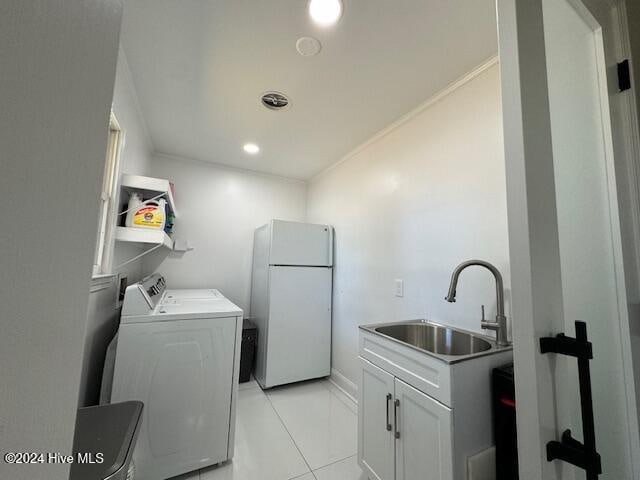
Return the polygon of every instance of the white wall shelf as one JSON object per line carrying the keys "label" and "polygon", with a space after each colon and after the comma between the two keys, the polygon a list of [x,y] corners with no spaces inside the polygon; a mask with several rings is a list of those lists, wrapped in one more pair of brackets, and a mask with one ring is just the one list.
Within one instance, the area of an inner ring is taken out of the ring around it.
{"label": "white wall shelf", "polygon": [[[143,200],[165,198],[169,210],[176,219],[178,214],[170,180],[129,174],[122,174],[120,183],[121,193],[126,193],[126,196],[122,195],[121,205],[122,209],[119,214],[118,223],[123,222],[121,216],[127,213],[127,197],[134,193],[141,194]],[[173,251],[176,245],[173,239],[163,230],[147,228],[116,226],[115,241],[151,246],[147,250],[119,265],[117,269],[137,260],[151,252],[163,248]],[[179,242],[177,251],[188,251],[192,249],[186,241]]]}
{"label": "white wall shelf", "polygon": [[129,174],[123,174],[121,181],[121,188],[129,194],[136,192],[142,193],[146,197],[151,198],[163,194],[166,199],[170,210],[177,219],[178,216],[175,201],[169,180]]}
{"label": "white wall shelf", "polygon": [[116,241],[146,244],[151,244],[161,246],[169,249],[173,249],[173,241],[163,230],[132,227],[116,227]]}
{"label": "white wall shelf", "polygon": [[130,263],[139,259],[147,254],[160,248],[165,248],[173,251],[174,242],[163,230],[132,227],[116,227],[115,239],[119,242],[137,243],[143,245],[149,245],[153,246],[140,254],[115,267],[118,269]]}

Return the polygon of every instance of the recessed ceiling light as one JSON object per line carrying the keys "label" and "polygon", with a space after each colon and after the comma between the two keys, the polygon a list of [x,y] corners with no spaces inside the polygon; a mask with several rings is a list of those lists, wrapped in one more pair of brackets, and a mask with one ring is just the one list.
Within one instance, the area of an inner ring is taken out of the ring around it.
{"label": "recessed ceiling light", "polygon": [[250,143],[248,143],[243,146],[244,151],[247,153],[254,155],[258,153],[259,153],[260,149],[256,144]]}
{"label": "recessed ceiling light", "polygon": [[341,0],[309,0],[309,13],[314,22],[322,26],[329,26],[335,24],[340,19],[342,12],[342,4]]}

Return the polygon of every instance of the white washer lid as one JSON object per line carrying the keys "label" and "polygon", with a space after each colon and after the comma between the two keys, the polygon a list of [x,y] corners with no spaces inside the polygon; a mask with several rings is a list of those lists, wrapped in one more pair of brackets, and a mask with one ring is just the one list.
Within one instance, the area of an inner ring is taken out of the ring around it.
{"label": "white washer lid", "polygon": [[165,303],[169,300],[184,299],[208,299],[225,298],[217,289],[167,289],[164,294],[160,303]]}
{"label": "white washer lid", "polygon": [[217,299],[189,300],[168,304],[159,304],[149,315],[129,316],[124,316],[120,319],[122,324],[196,319],[207,319],[243,316],[243,310],[225,298],[222,297]]}

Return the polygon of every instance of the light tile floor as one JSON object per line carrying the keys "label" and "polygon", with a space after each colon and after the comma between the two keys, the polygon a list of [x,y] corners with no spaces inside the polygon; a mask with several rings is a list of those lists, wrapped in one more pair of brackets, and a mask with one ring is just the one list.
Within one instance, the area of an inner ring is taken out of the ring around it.
{"label": "light tile floor", "polygon": [[171,480],[367,480],[356,461],[357,445],[357,408],[355,403],[339,389],[326,380],[313,381],[276,388],[263,392],[253,379],[247,383],[241,384],[238,398],[235,452],[233,460],[217,467],[205,469],[177,477]]}

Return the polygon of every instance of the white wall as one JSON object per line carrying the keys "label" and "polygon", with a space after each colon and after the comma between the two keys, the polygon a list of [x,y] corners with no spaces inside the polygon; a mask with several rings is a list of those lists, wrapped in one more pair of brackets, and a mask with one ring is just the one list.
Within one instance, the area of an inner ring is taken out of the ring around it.
{"label": "white wall", "polygon": [[[147,127],[139,106],[136,89],[132,79],[128,63],[123,50],[120,47],[112,109],[124,133],[123,147],[121,152],[120,165],[120,173],[145,175],[149,172],[152,159],[153,146],[148,133]],[[112,263],[115,267],[134,257],[140,253],[142,249],[138,246],[125,243],[117,243],[109,247],[113,249]],[[138,261],[113,271],[127,275],[130,283],[139,280],[142,274],[142,263]]]}
{"label": "white wall", "polygon": [[[3,0],[0,4],[0,143],[0,203],[2,207],[3,226],[0,230],[0,436],[0,452],[52,452],[71,453],[87,315],[88,289],[93,260],[99,200],[96,195],[101,184],[107,140],[108,118],[114,83],[122,2],[110,0],[51,0],[44,2],[26,2],[22,0]],[[10,465],[0,461],[0,479],[52,480],[68,478],[69,465]]]}
{"label": "white wall", "polygon": [[182,254],[153,253],[144,261],[146,272],[158,271],[166,275],[169,288],[218,288],[230,299],[245,311],[246,316],[249,312],[253,241],[254,229],[274,218],[304,222],[306,209],[306,185],[300,181],[242,171],[207,163],[157,155],[154,159],[150,175],[171,180],[175,184],[177,209],[180,214],[175,224],[176,238],[188,239],[196,250]]}
{"label": "white wall", "polygon": [[[486,305],[488,319],[496,316],[495,284],[489,272],[475,267],[463,272],[460,279],[457,304],[444,302],[452,270],[459,262],[472,258],[488,259],[502,271],[508,289],[509,271],[505,179],[498,66],[494,64],[473,78],[464,80],[436,102],[420,109],[376,137],[341,163],[311,181],[308,194],[308,220],[314,222],[334,224],[336,232],[332,363],[335,370],[355,383],[357,376],[357,325],[408,319],[425,318],[479,332],[481,303]],[[394,297],[394,279],[404,279],[404,298]]]}
{"label": "white wall", "polygon": [[[119,312],[116,308],[116,278],[93,281],[90,290],[87,326],[80,384],[79,407],[97,404],[105,353],[108,345],[118,327]],[[113,96],[112,109],[123,132],[123,143],[120,160],[120,172],[145,175],[150,167],[152,147],[144,119],[139,109],[135,87],[132,81],[127,60],[121,48],[118,57],[115,83]],[[141,246],[112,242],[106,247],[114,267],[139,254],[142,250]],[[129,282],[135,282],[142,277],[142,262],[137,261],[118,269],[114,268],[113,273],[127,274]]]}

